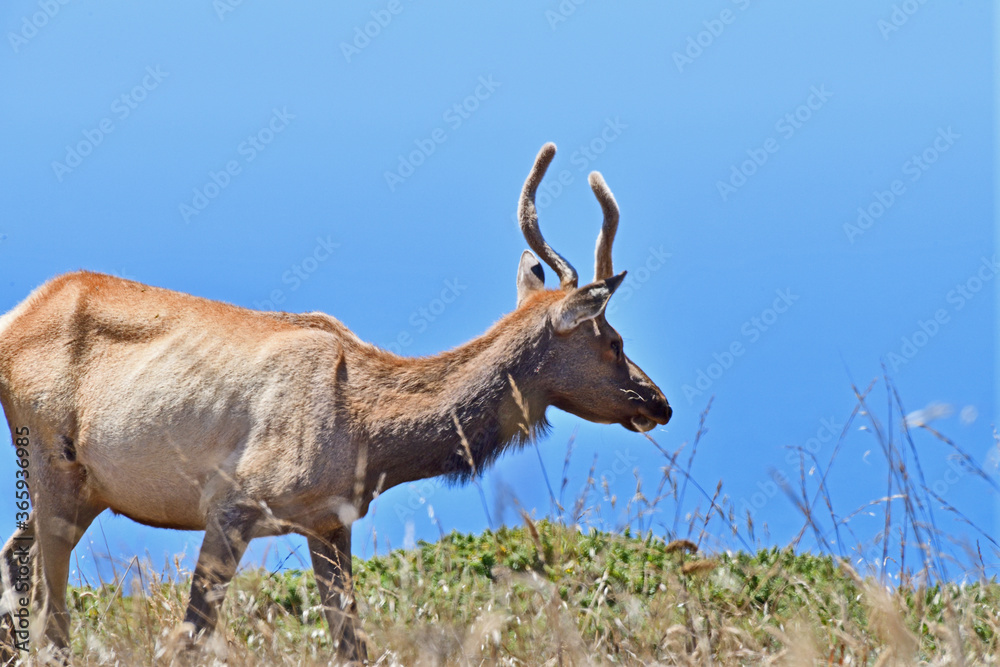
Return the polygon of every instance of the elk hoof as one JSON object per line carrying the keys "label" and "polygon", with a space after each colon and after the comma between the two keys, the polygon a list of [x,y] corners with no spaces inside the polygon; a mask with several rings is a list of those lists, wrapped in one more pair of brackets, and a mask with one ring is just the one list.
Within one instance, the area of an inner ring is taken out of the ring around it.
{"label": "elk hoof", "polygon": [[194,665],[203,664],[206,655],[214,657],[225,663],[228,656],[228,648],[223,636],[210,630],[199,632],[198,628],[191,622],[185,621],[171,632],[156,653],[156,657],[165,659],[169,665]]}
{"label": "elk hoof", "polygon": [[189,622],[183,622],[171,632],[156,652],[156,658],[165,658],[168,663],[173,663],[175,659],[193,651],[196,647],[197,629],[193,623]]}

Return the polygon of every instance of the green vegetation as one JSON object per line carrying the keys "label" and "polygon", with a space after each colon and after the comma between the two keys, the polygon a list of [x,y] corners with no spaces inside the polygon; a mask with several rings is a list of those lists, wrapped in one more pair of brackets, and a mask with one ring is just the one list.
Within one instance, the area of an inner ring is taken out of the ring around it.
{"label": "green vegetation", "polygon": [[[355,563],[356,588],[363,628],[369,637],[371,659],[377,664],[685,664],[887,665],[994,664],[1000,620],[1000,583],[925,588],[908,583],[890,592],[831,558],[778,550],[706,556],[694,551],[695,544],[590,531],[586,534],[556,523],[526,521],[525,526],[472,536],[453,533],[440,541]],[[217,636],[191,664],[204,664],[218,658],[237,665],[328,664],[331,646],[311,572],[250,570],[239,574],[230,588]],[[132,596],[122,598],[113,587],[71,590],[75,664],[167,664],[166,638],[183,617],[189,581],[169,582],[143,567]]]}

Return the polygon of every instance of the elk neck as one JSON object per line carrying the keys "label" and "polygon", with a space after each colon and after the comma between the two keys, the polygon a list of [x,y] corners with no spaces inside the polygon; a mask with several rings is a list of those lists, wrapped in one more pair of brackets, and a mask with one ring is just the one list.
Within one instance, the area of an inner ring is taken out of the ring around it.
{"label": "elk neck", "polygon": [[355,354],[345,348],[344,370],[337,374],[350,388],[345,395],[352,397],[349,410],[352,432],[366,450],[369,475],[366,486],[375,487],[384,472],[383,490],[404,482],[444,475],[452,481],[467,481],[495,460],[509,445],[523,445],[533,433],[546,428],[545,409],[549,401],[542,369],[552,336],[545,312],[548,303],[560,297],[558,293],[541,293],[538,298],[504,317],[483,335],[451,351],[429,357],[404,358],[369,346]]}

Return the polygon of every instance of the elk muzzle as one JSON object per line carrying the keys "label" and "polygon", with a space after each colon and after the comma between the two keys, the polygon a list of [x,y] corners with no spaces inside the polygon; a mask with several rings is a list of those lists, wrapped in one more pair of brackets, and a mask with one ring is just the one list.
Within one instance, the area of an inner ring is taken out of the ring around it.
{"label": "elk muzzle", "polygon": [[672,415],[672,410],[664,394],[639,367],[629,360],[629,367],[631,378],[634,384],[634,389],[628,391],[630,398],[635,404],[638,413],[622,423],[626,428],[639,432],[647,432],[659,425],[664,425],[668,423]]}
{"label": "elk muzzle", "polygon": [[665,397],[661,392],[657,391],[656,396],[652,399],[645,402],[639,409],[640,414],[634,417],[630,421],[630,425],[635,431],[642,432],[646,432],[653,429],[656,425],[664,425],[668,423],[672,415],[672,410]]}

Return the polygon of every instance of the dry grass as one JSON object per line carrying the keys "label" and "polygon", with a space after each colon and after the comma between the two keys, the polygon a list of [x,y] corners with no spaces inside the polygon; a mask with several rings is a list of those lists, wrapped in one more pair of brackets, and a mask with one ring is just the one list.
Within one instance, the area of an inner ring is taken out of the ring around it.
{"label": "dry grass", "polygon": [[[361,615],[374,664],[435,665],[651,664],[910,665],[995,664],[1000,620],[1000,585],[995,583],[888,590],[829,556],[795,555],[790,549],[706,556],[671,547],[661,539],[580,531],[542,520],[528,526],[471,536],[452,534],[438,542],[357,563],[356,581]],[[269,665],[328,664],[331,648],[312,574],[293,570],[275,574],[253,569],[238,576],[229,592],[216,642],[199,658],[204,664]],[[122,599],[111,586],[71,591],[75,665],[166,664],[161,652],[165,638],[184,615],[188,582],[172,583],[147,570],[135,595]]]}
{"label": "dry grass", "polygon": [[[523,516],[523,525],[478,535],[444,534],[439,542],[355,562],[355,588],[373,665],[496,665],[631,664],[696,665],[987,665],[1000,663],[1000,587],[994,575],[998,545],[985,531],[969,523],[982,537],[971,549],[948,549],[950,537],[938,527],[937,511],[968,519],[925,484],[913,430],[944,445],[993,494],[998,483],[955,443],[906,415],[889,379],[881,384],[890,403],[884,424],[867,406],[874,385],[856,393],[857,406],[825,463],[803,451],[800,478],[783,489],[803,517],[802,531],[785,548],[759,548],[751,517],[739,518],[720,481],[710,493],[691,476],[692,464],[705,431],[706,412],[693,442],[669,451],[650,438],[665,458],[653,495],[647,496],[637,475],[635,495],[614,510],[629,517],[621,529],[601,530],[594,492],[607,485],[591,473],[571,508],[563,500],[573,443],[569,442],[558,499],[549,485],[552,507],[546,521]],[[311,572],[246,570],[232,582],[214,639],[189,664],[272,665],[330,664],[331,645]],[[184,615],[191,575],[178,567],[167,576],[133,560],[129,569],[108,585],[70,590],[74,665],[169,664],[164,642]],[[837,513],[827,481],[849,430],[856,436],[860,425],[879,447],[886,462],[885,496],[869,503],[885,517],[880,532],[863,540],[854,535],[850,521],[858,512]],[[876,567],[857,573],[843,549],[852,540]],[[727,540],[744,548],[736,553],[715,546]],[[132,580],[130,597],[120,595],[125,576]]]}

